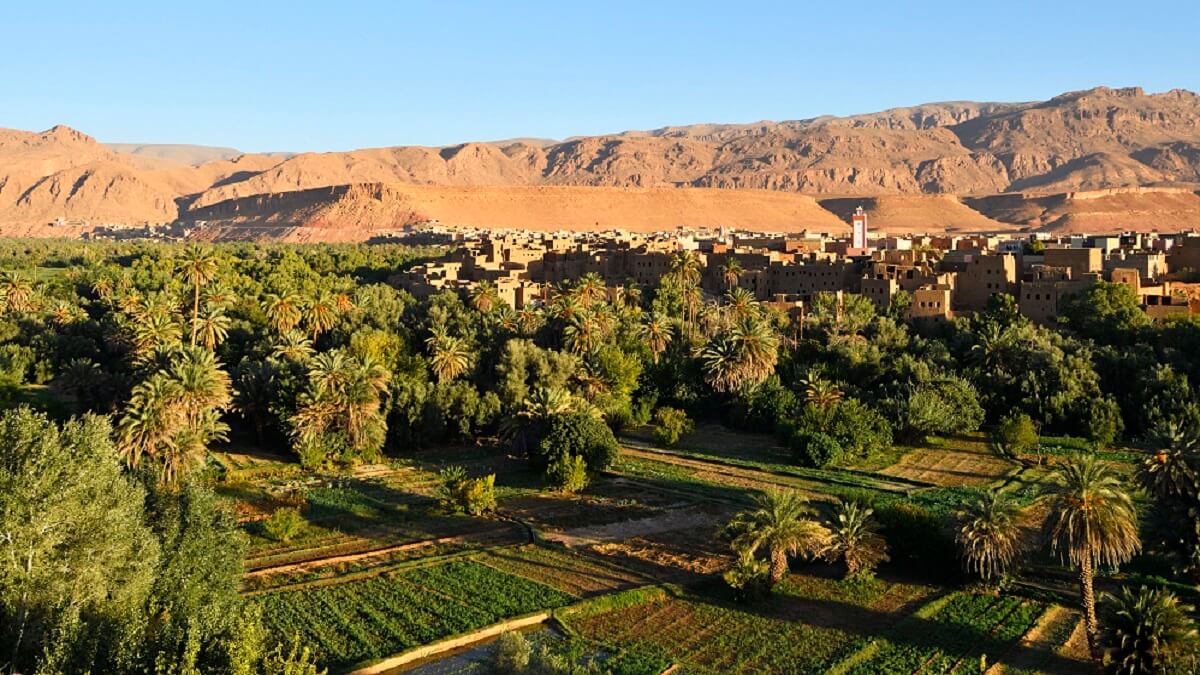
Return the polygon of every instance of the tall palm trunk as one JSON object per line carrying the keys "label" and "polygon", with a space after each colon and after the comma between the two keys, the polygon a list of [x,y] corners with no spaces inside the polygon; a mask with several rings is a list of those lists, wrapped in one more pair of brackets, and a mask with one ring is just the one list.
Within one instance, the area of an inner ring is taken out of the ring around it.
{"label": "tall palm trunk", "polygon": [[1100,654],[1099,649],[1099,629],[1096,612],[1094,588],[1094,572],[1090,550],[1086,550],[1080,560],[1079,574],[1080,592],[1086,632],[1090,654],[1094,658],[1098,658]]}
{"label": "tall palm trunk", "polygon": [[787,553],[782,547],[773,547],[770,551],[770,566],[769,570],[771,585],[773,586],[779,583],[784,577],[789,569]]}
{"label": "tall palm trunk", "polygon": [[195,347],[197,342],[198,320],[199,294],[200,289],[199,284],[194,284],[193,316],[192,318],[191,347]]}

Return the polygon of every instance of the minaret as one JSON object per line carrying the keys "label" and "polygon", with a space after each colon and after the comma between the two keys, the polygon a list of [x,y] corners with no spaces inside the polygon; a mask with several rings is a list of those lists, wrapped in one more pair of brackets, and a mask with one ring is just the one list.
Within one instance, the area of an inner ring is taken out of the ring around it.
{"label": "minaret", "polygon": [[860,251],[865,251],[868,246],[868,236],[867,217],[862,207],[858,206],[852,217],[852,237],[851,248]]}

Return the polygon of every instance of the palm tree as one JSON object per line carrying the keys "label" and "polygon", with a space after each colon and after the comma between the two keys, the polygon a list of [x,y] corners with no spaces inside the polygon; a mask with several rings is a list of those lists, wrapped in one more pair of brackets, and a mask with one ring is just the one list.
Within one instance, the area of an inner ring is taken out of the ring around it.
{"label": "palm tree", "polygon": [[1168,499],[1195,496],[1200,486],[1200,452],[1200,440],[1195,431],[1168,421],[1153,432],[1153,439],[1159,450],[1145,460],[1139,472],[1139,478],[1146,489],[1155,497]]}
{"label": "palm tree", "polygon": [[737,284],[744,271],[743,266],[737,258],[729,256],[722,266],[722,275],[727,285],[728,289],[732,291]]}
{"label": "palm tree", "polygon": [[186,248],[179,261],[178,267],[187,282],[192,286],[193,291],[192,326],[190,345],[194,347],[197,342],[200,302],[200,289],[215,279],[218,271],[218,258],[206,249],[195,245]]}
{"label": "palm tree", "polygon": [[319,335],[332,329],[338,312],[335,299],[328,295],[323,295],[307,305],[304,313],[304,317],[312,336],[314,343]]}
{"label": "palm tree", "polygon": [[650,350],[653,362],[657,363],[660,356],[672,342],[672,328],[669,318],[657,311],[648,316],[646,321],[641,328],[641,335]]}
{"label": "palm tree", "polygon": [[1107,618],[1106,643],[1110,650],[1111,664],[1114,672],[1124,675],[1139,675],[1143,673],[1195,673],[1200,665],[1197,655],[1200,644],[1195,623],[1191,618],[1194,608],[1181,603],[1174,594],[1164,589],[1150,589],[1144,586],[1136,593],[1126,586],[1119,595],[1106,595]]}
{"label": "palm tree", "polygon": [[737,390],[741,383],[738,346],[736,342],[730,336],[722,336],[709,343],[701,353],[702,365],[706,380],[713,389],[719,392],[729,392]]}
{"label": "palm tree", "polygon": [[1046,523],[1052,550],[1078,569],[1081,598],[1090,650],[1094,658],[1099,656],[1099,629],[1096,612],[1093,582],[1095,571],[1101,565],[1115,566],[1127,561],[1140,550],[1135,507],[1120,481],[1102,462],[1093,456],[1087,455],[1065,462],[1053,475],[1049,496],[1049,512]]}
{"label": "palm tree", "polygon": [[117,425],[117,446],[127,464],[132,467],[138,466],[143,457],[157,458],[173,449],[174,436],[178,426],[178,410],[171,404],[177,395],[178,385],[164,373],[158,373],[134,387],[130,401]]}
{"label": "palm tree", "polygon": [[698,287],[701,279],[701,265],[699,257],[695,252],[687,250],[680,250],[673,255],[671,261],[671,278],[678,287],[683,297],[685,312],[685,319],[690,331],[694,323],[698,305],[700,301],[700,295]]}
{"label": "palm tree", "polygon": [[433,373],[440,383],[455,379],[467,371],[471,363],[471,352],[465,340],[452,336],[438,329],[425,341],[430,353],[430,366]]}
{"label": "palm tree", "polygon": [[232,321],[221,306],[209,306],[206,311],[198,320],[197,326],[199,343],[212,352],[218,345],[226,339]]}
{"label": "palm tree", "polygon": [[540,309],[526,307],[517,312],[517,323],[522,334],[527,335],[531,335],[537,331],[544,321],[544,318]]}
{"label": "palm tree", "polygon": [[112,280],[107,277],[99,277],[92,282],[91,287],[94,294],[102,301],[111,305],[113,297],[114,291]]}
{"label": "palm tree", "polygon": [[888,560],[886,540],[878,533],[878,526],[872,518],[873,510],[853,501],[840,501],[833,519],[829,524],[830,537],[829,542],[820,553],[830,562],[844,560],[847,567],[846,578],[857,578],[863,575],[870,575],[877,565]]}
{"label": "palm tree", "polygon": [[589,309],[596,303],[604,299],[606,292],[606,285],[599,275],[594,272],[590,272],[582,276],[574,289],[574,294],[578,299],[581,305],[585,309]]}
{"label": "palm tree", "polygon": [[232,399],[230,377],[221,367],[212,351],[190,348],[182,351],[172,364],[170,372],[178,385],[177,401],[189,423],[196,422],[205,411],[221,411],[229,407]]}
{"label": "palm tree", "polygon": [[312,342],[303,334],[295,330],[290,330],[280,335],[273,345],[272,355],[277,358],[283,358],[299,362],[305,361],[314,354],[314,348]]}
{"label": "palm tree", "polygon": [[270,417],[270,404],[277,385],[274,364],[268,361],[244,359],[235,370],[236,385],[233,389],[234,397],[233,408],[254,425],[257,439],[261,445],[264,441],[267,422]]}
{"label": "palm tree", "polygon": [[985,580],[991,580],[1002,576],[1007,573],[1017,559],[1021,551],[1019,518],[1020,508],[1016,500],[1007,492],[993,489],[982,495],[958,514],[959,522],[956,539],[966,567]]}
{"label": "palm tree", "polygon": [[4,272],[0,280],[0,294],[4,299],[6,310],[14,312],[23,312],[32,310],[33,287],[22,275],[14,271]]}
{"label": "palm tree", "polygon": [[352,449],[361,456],[365,453],[374,453],[383,442],[387,426],[380,409],[382,395],[386,390],[391,374],[376,363],[347,356],[339,349],[314,357],[309,372],[309,389],[300,397],[298,410],[291,420],[294,438],[306,443],[328,432],[343,432]]}
{"label": "palm tree", "polygon": [[495,284],[489,280],[484,280],[475,285],[475,287],[471,289],[470,296],[471,303],[475,309],[484,314],[490,313],[500,301]]}
{"label": "palm tree", "polygon": [[144,361],[152,357],[155,353],[169,350],[178,346],[182,336],[182,329],[178,322],[170,315],[159,312],[145,313],[143,318],[135,324],[133,337],[134,353],[138,360]]}
{"label": "palm tree", "polygon": [[575,315],[567,322],[563,329],[564,345],[570,352],[581,355],[594,353],[602,344],[605,336],[604,318],[600,313],[592,312]]}
{"label": "palm tree", "polygon": [[803,496],[796,490],[780,491],[770,490],[754,497],[758,508],[736,515],[727,527],[727,533],[733,536],[733,545],[736,550],[754,553],[762,549],[767,551],[770,562],[770,582],[772,586],[782,580],[788,569],[788,557],[798,555],[813,556],[825,549],[829,541],[829,532],[812,518],[813,510]]}
{"label": "palm tree", "polygon": [[302,318],[302,300],[299,295],[288,293],[283,295],[267,294],[265,311],[267,318],[272,327],[277,333],[286,334],[295,328],[300,322]]}
{"label": "palm tree", "polygon": [[820,408],[825,409],[841,401],[844,395],[836,383],[817,374],[813,373],[801,381],[804,391],[805,400]]}
{"label": "palm tree", "polygon": [[743,320],[751,316],[757,306],[753,296],[749,290],[740,287],[736,287],[727,292],[725,296],[727,312],[736,320]]}
{"label": "palm tree", "polygon": [[706,378],[715,391],[726,392],[748,389],[758,385],[774,371],[778,355],[778,337],[765,322],[749,318],[735,324],[731,330],[711,341],[701,353]]}

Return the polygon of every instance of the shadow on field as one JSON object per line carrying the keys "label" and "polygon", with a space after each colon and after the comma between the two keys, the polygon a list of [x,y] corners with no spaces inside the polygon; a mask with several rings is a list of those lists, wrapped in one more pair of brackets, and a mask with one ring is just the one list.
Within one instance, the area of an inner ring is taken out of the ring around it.
{"label": "shadow on field", "polygon": [[939,649],[966,662],[986,655],[988,663],[1009,662],[1039,663],[1038,671],[1053,673],[1089,673],[1087,664],[1061,656],[1048,647],[1023,645],[1018,641],[1007,641],[994,638],[991,628],[956,625],[913,616],[911,612],[935,597],[926,597],[897,611],[881,611],[832,599],[818,599],[779,595],[757,603],[741,604],[702,591],[688,596],[691,601],[780,621],[790,621],[816,627],[840,631],[857,637],[885,639],[897,647],[911,646],[922,650]]}

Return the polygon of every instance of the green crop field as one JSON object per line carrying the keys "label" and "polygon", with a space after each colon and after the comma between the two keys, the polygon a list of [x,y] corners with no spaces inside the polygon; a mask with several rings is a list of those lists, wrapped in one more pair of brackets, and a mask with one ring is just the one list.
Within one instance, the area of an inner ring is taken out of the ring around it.
{"label": "green crop field", "polygon": [[259,599],[268,628],[277,636],[298,635],[312,647],[322,665],[337,667],[378,658],[527,613],[566,605],[574,599],[570,594],[470,561],[455,561],[439,565],[386,574],[360,581],[263,595]]}

